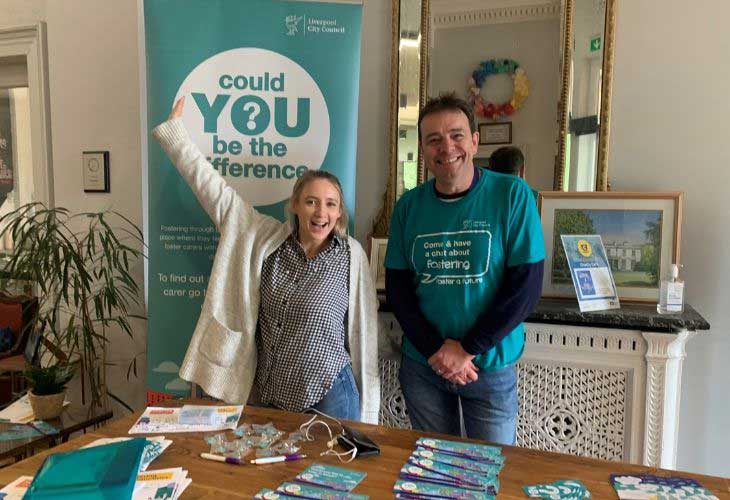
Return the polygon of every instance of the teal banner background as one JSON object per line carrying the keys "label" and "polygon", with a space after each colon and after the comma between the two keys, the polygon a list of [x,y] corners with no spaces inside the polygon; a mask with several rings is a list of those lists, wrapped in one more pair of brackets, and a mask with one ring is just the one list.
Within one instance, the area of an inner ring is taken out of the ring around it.
{"label": "teal banner background", "polygon": [[[268,0],[144,0],[147,95],[147,122],[150,129],[166,120],[176,96],[189,88],[206,95],[212,105],[217,94],[231,94],[227,105],[234,109],[238,96],[260,94],[254,89],[225,89],[211,84],[208,88],[196,87],[195,79],[205,77],[210,64],[222,74],[260,76],[264,70],[246,73],[251,64],[236,54],[260,54],[235,49],[260,49],[278,54],[309,75],[319,90],[318,97],[309,96],[297,83],[302,71],[285,72],[286,88],[275,96],[289,99],[288,125],[294,125],[297,109],[297,98],[308,97],[312,128],[301,138],[280,141],[290,146],[289,154],[281,158],[282,165],[289,159],[294,167],[303,164],[312,169],[320,168],[338,175],[352,222],[355,203],[355,175],[362,5]],[[163,393],[179,395],[190,393],[190,385],[178,377],[178,371],[199,315],[217,241],[217,233],[191,191],[155,140],[150,138],[148,153],[148,222],[149,226],[148,307],[149,326],[147,360],[148,401],[152,402]],[[258,211],[285,220],[284,204],[291,188],[279,183],[282,194],[256,204]],[[202,134],[202,113],[191,96],[187,93],[184,121],[193,138]],[[310,162],[290,158],[296,148],[310,148],[319,144],[320,154],[309,154]],[[267,179],[255,179],[251,178],[225,178],[237,182],[236,189],[246,191],[246,182],[276,183]],[[219,116],[219,133],[234,120],[232,111],[224,110]],[[263,56],[257,58],[255,66],[266,67],[271,61]],[[274,106],[271,107],[270,133],[274,134]],[[250,136],[239,134],[240,142],[245,145]],[[229,63],[214,65],[217,60],[226,58]],[[318,126],[325,121],[329,126],[328,138],[325,126]],[[282,75],[277,68],[270,76]],[[217,73],[210,78],[217,83]]]}

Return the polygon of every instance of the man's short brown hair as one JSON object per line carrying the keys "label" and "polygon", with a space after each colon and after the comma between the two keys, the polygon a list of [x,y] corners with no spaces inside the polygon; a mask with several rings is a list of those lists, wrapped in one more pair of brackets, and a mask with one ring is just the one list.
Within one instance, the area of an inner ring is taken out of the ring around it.
{"label": "man's short brown hair", "polygon": [[455,92],[441,93],[438,97],[429,99],[419,114],[418,123],[419,143],[421,139],[421,131],[420,126],[423,119],[428,115],[438,113],[444,111],[460,111],[464,113],[468,119],[471,135],[477,131],[475,116],[472,107],[464,100],[456,96]]}

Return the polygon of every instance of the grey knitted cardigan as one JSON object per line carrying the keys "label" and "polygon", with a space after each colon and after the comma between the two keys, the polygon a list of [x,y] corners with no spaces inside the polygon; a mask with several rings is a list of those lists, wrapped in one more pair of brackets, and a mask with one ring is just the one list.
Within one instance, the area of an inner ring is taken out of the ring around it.
{"label": "grey knitted cardigan", "polygon": [[[290,225],[259,213],[236,193],[208,162],[203,154],[188,136],[181,119],[177,118],[161,124],[152,131],[154,135],[191,188],[220,233],[220,238],[202,310],[180,371],[181,378],[198,384],[210,395],[230,403],[246,403],[251,390],[256,370],[257,356],[255,337],[260,299],[260,282],[264,259],[277,249],[291,233]],[[361,246],[355,239],[348,237],[351,252],[348,321],[347,334],[354,375],[360,392],[362,421],[377,424],[380,399],[380,386],[378,366],[377,300],[366,256]]]}

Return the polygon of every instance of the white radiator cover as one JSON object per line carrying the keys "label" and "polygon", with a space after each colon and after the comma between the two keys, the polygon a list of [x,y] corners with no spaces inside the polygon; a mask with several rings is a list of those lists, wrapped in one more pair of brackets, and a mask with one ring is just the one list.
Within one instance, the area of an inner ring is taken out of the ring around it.
{"label": "white radiator cover", "polygon": [[[517,428],[517,446],[672,469],[676,468],[676,458],[682,364],[685,357],[685,345],[695,332],[660,333],[554,324],[526,323],[526,348],[518,366],[519,392],[519,412]],[[410,427],[403,397],[398,381],[399,357],[394,351],[402,335],[399,325],[391,313],[380,313],[381,345],[380,373],[382,382],[380,424],[393,427]]]}

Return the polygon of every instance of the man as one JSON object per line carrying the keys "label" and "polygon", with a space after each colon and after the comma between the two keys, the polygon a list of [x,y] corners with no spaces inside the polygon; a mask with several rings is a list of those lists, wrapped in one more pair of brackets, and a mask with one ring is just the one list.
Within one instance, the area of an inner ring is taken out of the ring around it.
{"label": "man", "polygon": [[539,219],[530,189],[521,179],[476,168],[473,163],[479,140],[473,112],[466,102],[450,94],[430,100],[419,115],[419,141],[424,161],[434,179],[404,194],[396,205],[392,219],[385,263],[387,298],[404,332],[400,381],[412,425],[416,429],[460,435],[459,403],[462,408],[466,436],[506,444],[514,444],[518,401],[515,365],[522,353],[524,344],[523,321],[539,299],[543,272],[544,246]]}
{"label": "man", "polygon": [[[499,148],[493,152],[489,159],[488,169],[496,172],[510,175],[514,175],[524,180],[526,170],[523,152],[518,148],[513,146],[506,146]],[[537,199],[537,190],[531,189],[533,194]]]}

